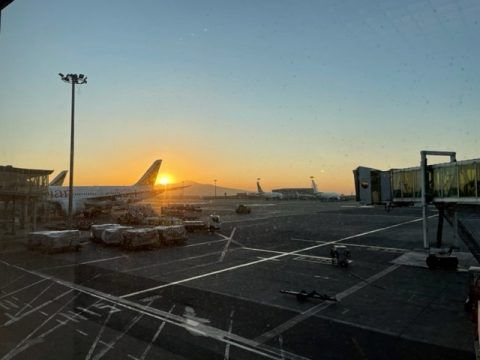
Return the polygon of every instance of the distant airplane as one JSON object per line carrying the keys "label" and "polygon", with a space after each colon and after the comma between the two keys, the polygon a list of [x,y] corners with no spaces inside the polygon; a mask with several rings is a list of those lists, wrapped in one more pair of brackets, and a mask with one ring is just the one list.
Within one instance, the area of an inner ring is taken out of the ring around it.
{"label": "distant airplane", "polygon": [[261,187],[259,182],[261,178],[257,178],[257,191],[256,196],[258,196],[262,197],[266,199],[283,199],[283,194],[276,192],[265,192]]}
{"label": "distant airplane", "polygon": [[310,177],[311,180],[312,188],[314,196],[319,199],[326,200],[341,200],[341,195],[335,192],[319,192],[313,176]]}
{"label": "distant airplane", "polygon": [[[114,205],[124,205],[158,195],[164,191],[163,187],[158,189],[154,187],[162,160],[156,160],[143,175],[138,182],[131,186],[75,186],[73,189],[73,197],[72,210],[73,214],[78,214],[84,211],[87,211],[93,208],[100,210],[110,208]],[[65,213],[68,211],[68,202],[69,186],[49,186],[50,201],[58,204]],[[176,188],[170,190],[178,189]]]}
{"label": "distant airplane", "polygon": [[49,184],[49,186],[62,186],[67,173],[67,170],[62,170]]}

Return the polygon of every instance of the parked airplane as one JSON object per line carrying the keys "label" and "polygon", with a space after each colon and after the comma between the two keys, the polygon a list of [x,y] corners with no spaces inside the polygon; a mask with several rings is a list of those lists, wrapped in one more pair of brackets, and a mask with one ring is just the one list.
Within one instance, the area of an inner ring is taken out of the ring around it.
{"label": "parked airplane", "polygon": [[62,186],[66,176],[67,172],[67,170],[62,170],[49,184],[49,186]]}
{"label": "parked airplane", "polygon": [[276,192],[265,192],[261,187],[259,182],[261,178],[257,178],[257,191],[256,195],[262,197],[266,199],[283,199],[283,194]]}
{"label": "parked airplane", "polygon": [[[108,208],[114,205],[124,205],[158,195],[164,191],[164,189],[154,187],[161,164],[162,160],[156,160],[145,173],[138,182],[131,186],[75,186],[73,189],[73,196],[72,211],[74,215],[93,208],[100,209]],[[69,190],[68,186],[49,186],[50,200],[58,204],[64,212],[68,212],[68,200]]]}
{"label": "parked airplane", "polygon": [[341,195],[335,192],[319,192],[313,176],[310,176],[311,180],[313,192],[314,196],[319,199],[326,200],[341,200]]}

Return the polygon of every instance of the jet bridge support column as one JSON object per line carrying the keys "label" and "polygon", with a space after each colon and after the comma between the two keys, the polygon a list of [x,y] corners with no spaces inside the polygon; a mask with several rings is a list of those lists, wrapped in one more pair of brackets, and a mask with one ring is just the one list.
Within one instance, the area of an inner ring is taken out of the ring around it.
{"label": "jet bridge support column", "polygon": [[422,210],[422,225],[423,241],[424,249],[427,250],[430,248],[428,240],[428,227],[427,218],[429,198],[430,187],[428,175],[427,155],[442,156],[450,156],[450,162],[456,162],[456,152],[438,151],[433,151],[423,150],[420,152],[421,158],[421,188]]}
{"label": "jet bridge support column", "polygon": [[442,246],[443,226],[444,222],[445,210],[443,206],[439,206],[438,209],[438,220],[437,233],[436,246],[437,248],[441,248]]}
{"label": "jet bridge support column", "polygon": [[428,203],[427,200],[427,183],[428,179],[427,168],[427,160],[425,151],[421,151],[421,178],[422,182],[421,183],[422,205],[422,223],[423,245],[425,250],[429,250],[428,237],[427,214]]}

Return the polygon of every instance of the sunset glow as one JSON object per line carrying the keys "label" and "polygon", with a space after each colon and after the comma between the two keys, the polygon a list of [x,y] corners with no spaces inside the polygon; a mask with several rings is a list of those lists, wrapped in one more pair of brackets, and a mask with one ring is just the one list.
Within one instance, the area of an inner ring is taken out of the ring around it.
{"label": "sunset glow", "polygon": [[[479,27],[463,24],[464,16],[478,17],[479,2],[468,0],[461,6],[445,6],[458,21],[447,21],[440,27],[438,16],[427,1],[418,6],[423,23],[418,25],[416,16],[406,16],[399,3],[391,0],[385,2],[390,18],[385,17],[383,7],[371,5],[368,25],[364,20],[366,10],[354,2],[290,2],[281,6],[272,0],[263,2],[224,2],[206,1],[201,7],[173,1],[166,12],[162,2],[150,1],[135,9],[135,16],[130,16],[128,6],[112,6],[107,2],[86,2],[96,9],[89,22],[75,22],[75,31],[62,31],[72,26],[70,17],[57,15],[79,12],[80,3],[55,0],[48,3],[56,12],[47,11],[42,2],[28,0],[13,2],[2,15],[0,71],[0,164],[26,168],[53,169],[55,174],[69,168],[71,91],[58,77],[58,71],[82,72],[88,76],[88,83],[76,89],[74,185],[134,185],[155,159],[164,160],[156,184],[171,184],[189,180],[209,185],[218,178],[217,186],[255,192],[257,177],[266,191],[277,188],[310,186],[310,176],[314,175],[320,190],[350,194],[354,189],[352,170],[361,165],[382,169],[409,167],[419,165],[419,151],[424,149],[456,151],[458,160],[478,157],[480,82],[478,67],[480,47],[474,46]],[[419,37],[417,26],[425,26]]]}
{"label": "sunset glow", "polygon": [[169,175],[163,174],[158,176],[156,184],[164,185],[164,186],[169,184],[173,182],[172,179],[173,178]]}

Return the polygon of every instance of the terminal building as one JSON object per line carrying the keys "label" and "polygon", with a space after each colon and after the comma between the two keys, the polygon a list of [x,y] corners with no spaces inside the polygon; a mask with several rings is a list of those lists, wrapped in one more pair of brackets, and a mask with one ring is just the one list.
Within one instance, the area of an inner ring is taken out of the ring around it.
{"label": "terminal building", "polygon": [[48,193],[49,176],[54,170],[45,170],[17,168],[10,166],[0,166],[0,232],[15,233],[17,221],[21,228],[30,227],[33,231],[36,227],[38,204],[47,197]]}

